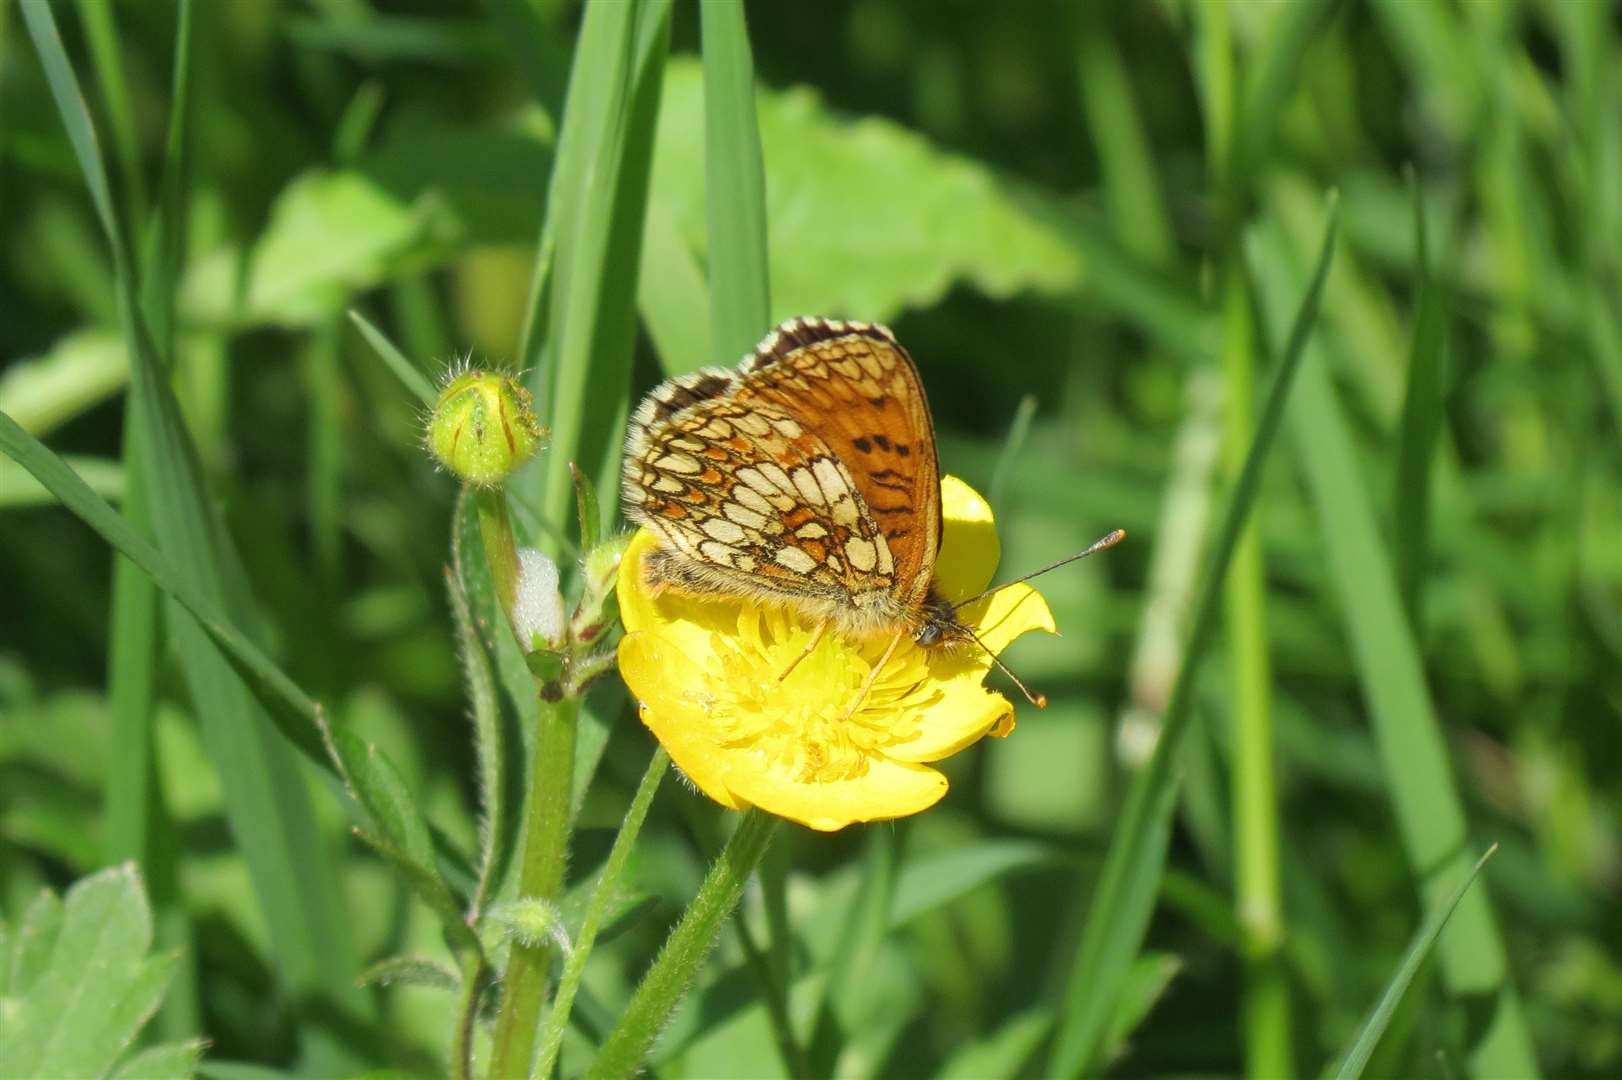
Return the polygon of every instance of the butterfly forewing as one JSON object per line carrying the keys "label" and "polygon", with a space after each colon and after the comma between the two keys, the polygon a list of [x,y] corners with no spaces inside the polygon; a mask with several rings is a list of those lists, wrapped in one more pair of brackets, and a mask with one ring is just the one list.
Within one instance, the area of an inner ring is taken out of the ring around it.
{"label": "butterfly forewing", "polygon": [[787,596],[888,591],[894,580],[888,550],[881,548],[879,527],[857,497],[853,480],[824,442],[785,411],[767,402],[743,402],[727,396],[691,404],[648,435],[643,451],[627,464],[627,512],[660,535],[668,546],[695,563],[675,583],[710,586],[706,591],[765,591]]}
{"label": "butterfly forewing", "polygon": [[938,552],[941,523],[938,468],[934,434],[926,398],[915,365],[886,328],[868,325],[804,319],[786,323],[767,338],[746,364],[735,396],[740,400],[766,399],[782,406],[804,424],[815,429],[845,465],[861,499],[882,530],[894,564],[897,599],[910,608],[922,603],[928,593]]}

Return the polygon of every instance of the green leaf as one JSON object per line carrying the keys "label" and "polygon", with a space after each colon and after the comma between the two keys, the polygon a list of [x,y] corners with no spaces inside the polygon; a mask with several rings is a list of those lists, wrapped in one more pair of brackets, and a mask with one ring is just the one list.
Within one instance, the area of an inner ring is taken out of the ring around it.
{"label": "green leaf", "polygon": [[360,982],[364,985],[386,986],[396,984],[430,987],[453,991],[461,986],[461,977],[455,970],[436,960],[419,956],[402,955],[385,958],[371,965],[360,975]]}
{"label": "green leaf", "polygon": [[187,1080],[194,1075],[207,1043],[201,1039],[192,1041],[164,1043],[148,1047],[134,1054],[111,1073],[111,1080]]}
{"label": "green leaf", "polygon": [[1019,839],[998,839],[965,845],[949,851],[908,860],[897,878],[889,919],[890,929],[896,929],[925,914],[948,904],[981,886],[1021,871],[1051,864],[1062,858],[1062,852],[1049,844]]}
{"label": "green leaf", "polygon": [[497,861],[505,850],[507,824],[504,789],[503,758],[504,737],[500,705],[488,655],[477,632],[465,589],[455,571],[447,566],[445,578],[455,623],[458,650],[469,697],[477,769],[480,810],[478,880],[469,904],[469,916],[475,923],[497,879]]}
{"label": "green leaf", "polygon": [[988,1077],[1012,1077],[1019,1076],[1053,1026],[1054,1012],[1048,1007],[1035,1007],[1016,1014],[991,1033],[968,1041],[954,1052],[938,1075],[940,1080],[983,1080]]}
{"label": "green leaf", "polygon": [[[756,92],[759,135],[766,165],[766,220],[769,233],[771,322],[799,315],[823,313],[883,320],[908,307],[928,307],[957,282],[966,281],[992,296],[1007,297],[1024,290],[1071,295],[1083,284],[1084,261],[1051,206],[1040,207],[980,163],[935,149],[923,136],[876,116],[849,123],[834,116],[814,90],[801,87],[781,92]],[[699,62],[676,58],[669,65],[655,153],[653,202],[673,219],[693,250],[717,258],[708,247],[704,75]],[[715,340],[713,362],[733,363],[742,352],[727,353],[727,341]],[[919,221],[951,222],[948,229],[919,229]]]}
{"label": "green leaf", "polygon": [[130,372],[127,348],[116,333],[96,328],[75,331],[57,340],[45,355],[12,363],[0,375],[0,411],[12,416],[23,429],[41,437],[116,393],[127,384]]}
{"label": "green leaf", "polygon": [[363,174],[350,171],[313,170],[291,181],[277,198],[269,223],[248,252],[245,283],[240,274],[240,254],[227,248],[197,259],[181,286],[181,306],[189,319],[206,325],[312,327],[344,307],[353,295],[395,274],[419,268],[447,250],[452,229],[431,197],[409,202]]}
{"label": "green leaf", "polygon": [[1192,699],[1198,669],[1220,613],[1228,569],[1259,488],[1261,472],[1281,420],[1286,399],[1302,361],[1333,252],[1337,217],[1332,204],[1316,269],[1297,310],[1243,466],[1229,498],[1194,605],[1183,658],[1164,713],[1162,730],[1149,762],[1134,775],[1090,904],[1083,935],[1070,969],[1049,1073],[1058,1076],[1077,1076],[1093,1071],[1104,1048],[1115,1004],[1147,931],[1165,868],[1178,787],[1177,761],[1192,715]]}
{"label": "green leaf", "polygon": [[437,869],[432,835],[418,808],[418,802],[396,766],[379,748],[347,730],[325,728],[329,751],[351,794],[362,807],[375,835],[359,835],[403,870],[409,885],[437,914],[448,937],[465,947],[478,948],[477,939],[465,921],[461,907]]}
{"label": "green leaf", "polygon": [[1497,849],[1496,843],[1484,853],[1448,896],[1434,906],[1419,929],[1382,995],[1370,1010],[1351,1045],[1343,1054],[1336,1075],[1338,1080],[1354,1080],[1362,1075],[1399,1005],[1461,899],[1474,883],[1481,869]]}
{"label": "green leaf", "polygon": [[59,906],[49,901],[36,901],[20,929],[9,959],[13,997],[0,1012],[0,1077],[87,1076],[106,1073],[156,1010],[173,973],[178,954],[151,955],[152,918],[140,877],[131,863],[83,879],[70,889]]}

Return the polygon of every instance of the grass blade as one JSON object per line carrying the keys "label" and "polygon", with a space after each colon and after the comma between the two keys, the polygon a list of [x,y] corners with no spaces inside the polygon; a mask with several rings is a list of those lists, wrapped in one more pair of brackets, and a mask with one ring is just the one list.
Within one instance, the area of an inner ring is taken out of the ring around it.
{"label": "grass blade", "polygon": [[373,349],[405,387],[425,405],[431,407],[435,402],[437,395],[431,382],[379,329],[357,310],[351,309],[347,314]]}
{"label": "grass blade", "polygon": [[1379,999],[1369,1013],[1352,1044],[1344,1054],[1336,1074],[1337,1080],[1354,1080],[1361,1076],[1403,998],[1453,912],[1487,861],[1498,850],[1495,843],[1479,859],[1448,896],[1433,907],[1411,943],[1401,963]]}
{"label": "grass blade", "polygon": [[1255,429],[1256,434],[1229,500],[1196,601],[1187,646],[1167,707],[1162,731],[1150,761],[1133,778],[1097,884],[1082,937],[1066,983],[1055,1046],[1047,1073],[1054,1076],[1080,1076],[1096,1067],[1118,994],[1147,929],[1164,869],[1177,790],[1176,759],[1192,715],[1190,708],[1197,668],[1216,624],[1228,568],[1259,486],[1261,470],[1276,433],[1288,394],[1304,355],[1333,250],[1337,219],[1333,202],[1316,271],[1296,313],[1292,330]]}
{"label": "grass blade", "polygon": [[[1466,820],[1451,764],[1426,684],[1421,655],[1398,592],[1394,570],[1382,542],[1345,421],[1322,357],[1306,367],[1291,421],[1317,512],[1329,565],[1340,597],[1354,660],[1373,723],[1404,848],[1425,896],[1435,903],[1468,864]],[[1478,1075],[1536,1076],[1536,1060],[1515,991],[1508,981],[1504,948],[1485,892],[1466,895],[1439,941],[1444,981],[1456,996],[1497,998],[1469,1057]],[[1287,245],[1274,230],[1260,234],[1251,259],[1273,329],[1277,330],[1284,300],[1296,283]]]}
{"label": "grass blade", "polygon": [[140,148],[127,81],[125,77],[117,28],[114,20],[115,6],[96,0],[79,0],[78,9],[107,120],[131,214],[143,213],[145,205],[144,183],[140,166]]}
{"label": "grass blade", "polygon": [[317,726],[315,703],[255,644],[243,635],[193,579],[181,574],[164,554],[138,533],[62,460],[5,414],[0,412],[0,451],[23,467],[65,507],[92,528],[106,542],[142,570],[160,589],[193,616],[256,689],[285,737],[306,754],[311,762],[330,770]]}
{"label": "grass blade", "polygon": [[1414,202],[1416,267],[1416,314],[1398,442],[1393,521],[1394,533],[1393,549],[1399,592],[1412,625],[1419,631],[1423,577],[1427,557],[1431,467],[1443,421],[1447,335],[1446,305],[1430,272],[1422,192],[1411,175]]}
{"label": "grass blade", "polygon": [[[743,5],[726,0],[700,0],[704,86],[704,170],[711,356],[728,364],[749,353],[770,328],[771,319],[764,159],[756,110],[754,66]],[[765,997],[782,1066],[789,1075],[805,1076],[807,1063],[788,1018],[787,998],[793,976],[791,948],[786,913],[786,863],[780,855],[763,861],[757,873],[767,917],[769,943],[764,962],[749,965],[761,995]],[[756,951],[745,926],[737,927],[751,957]]]}
{"label": "grass blade", "polygon": [[700,3],[705,91],[705,186],[708,239],[711,344],[717,356],[729,362],[748,353],[769,329],[770,310],[765,201],[765,175],[754,97],[754,73],[743,5],[729,0],[704,0]]}
{"label": "grass blade", "polygon": [[[573,64],[521,350],[545,407],[552,434],[550,452],[543,456],[538,541],[556,554],[575,517],[574,471],[577,467],[600,487],[616,490],[635,333],[635,300],[655,126],[670,32],[670,0],[645,0],[639,3],[592,5],[586,9]],[[529,789],[530,812],[556,824],[556,831],[529,831],[520,862],[520,892],[545,896],[555,891],[569,842],[571,793],[540,782],[542,760],[576,760],[579,701],[542,704]],[[545,947],[516,946],[509,963],[493,1037],[492,1070],[498,1074],[529,1072],[549,957]],[[562,802],[563,813],[549,818],[536,793]]]}
{"label": "grass blade", "polygon": [[[109,658],[109,711],[115,745],[106,776],[109,861],[134,860],[143,867],[151,894],[159,945],[181,951],[175,986],[165,999],[159,1022],[163,1034],[176,1039],[199,1030],[200,1015],[192,934],[181,896],[175,830],[159,787],[153,757],[154,683],[163,641],[158,589],[152,579],[126,557],[115,555]],[[146,290],[143,306],[162,356],[173,355],[175,302],[184,246],[191,117],[191,85],[194,4],[183,0],[177,10],[170,113],[163,172],[143,280]],[[134,394],[126,396],[123,459],[129,486],[123,510],[134,531],[143,536],[152,536],[151,509],[145,471],[146,443],[138,400]],[[103,20],[111,28],[111,10],[92,12],[93,4],[82,4],[81,13],[87,26]],[[137,181],[129,188],[133,203],[140,207],[139,155],[125,164]]]}
{"label": "grass blade", "polygon": [[522,363],[536,369],[537,397],[545,403],[552,448],[542,461],[541,520],[543,541],[569,533],[575,495],[569,465],[575,463],[604,490],[617,490],[620,443],[626,417],[631,355],[635,334],[635,301],[654,132],[670,29],[670,0],[645,0],[641,3],[588,6],[572,71],[537,269]]}
{"label": "grass blade", "polygon": [[[169,622],[209,755],[221,775],[229,825],[246,858],[255,893],[275,944],[274,955],[285,983],[307,1001],[324,999],[324,1008],[306,1013],[310,1020],[331,1022],[335,1011],[357,1019],[368,1010],[353,981],[356,969],[330,848],[321,837],[298,762],[271,732],[246,683],[215,644],[218,635],[177,603],[171,605]],[[138,303],[140,286],[126,231],[110,195],[106,170],[78,82],[66,57],[50,6],[31,2],[21,9],[113,256],[121,320],[132,358],[132,388],[142,414],[145,478],[150,483],[152,518],[159,544],[199,598],[229,613],[233,624],[245,625],[253,607],[245,574],[203,484],[201,470]],[[340,1068],[352,1060],[337,1041],[312,1024],[306,1047],[312,1067]],[[89,496],[120,527],[125,526],[105,504]],[[13,442],[21,430],[3,432]],[[42,482],[47,478],[23,460]]]}

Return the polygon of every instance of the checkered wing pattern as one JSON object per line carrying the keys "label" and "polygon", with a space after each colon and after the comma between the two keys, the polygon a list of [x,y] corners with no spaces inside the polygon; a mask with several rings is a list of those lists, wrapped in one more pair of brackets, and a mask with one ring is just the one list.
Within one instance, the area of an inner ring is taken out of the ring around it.
{"label": "checkered wing pattern", "polygon": [[623,484],[626,516],[658,533],[665,544],[652,570],[663,582],[692,592],[777,597],[858,625],[864,612],[869,622],[915,622],[929,592],[940,536],[939,480],[932,426],[916,368],[887,329],[864,324],[804,318],[785,323],[767,337],[736,373],[712,368],[666,383],[650,394],[631,422]]}

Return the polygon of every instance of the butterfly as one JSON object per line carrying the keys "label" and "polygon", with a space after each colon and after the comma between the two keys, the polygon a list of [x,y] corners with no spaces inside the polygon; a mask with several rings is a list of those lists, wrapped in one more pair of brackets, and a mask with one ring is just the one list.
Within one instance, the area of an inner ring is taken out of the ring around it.
{"label": "butterfly", "polygon": [[[648,394],[629,423],[622,477],[622,499],[627,519],[652,531],[661,543],[643,566],[649,586],[703,596],[729,596],[781,604],[818,621],[812,647],[827,627],[856,638],[891,637],[881,666],[903,636],[922,646],[968,641],[975,635],[955,614],[971,599],[952,604],[936,591],[933,580],[942,532],[939,466],[932,419],[917,366],[889,329],[875,324],[808,317],[786,321],[769,333],[735,371],[711,367],[665,382]],[[1118,541],[1123,533],[1100,540],[1086,554]]]}

